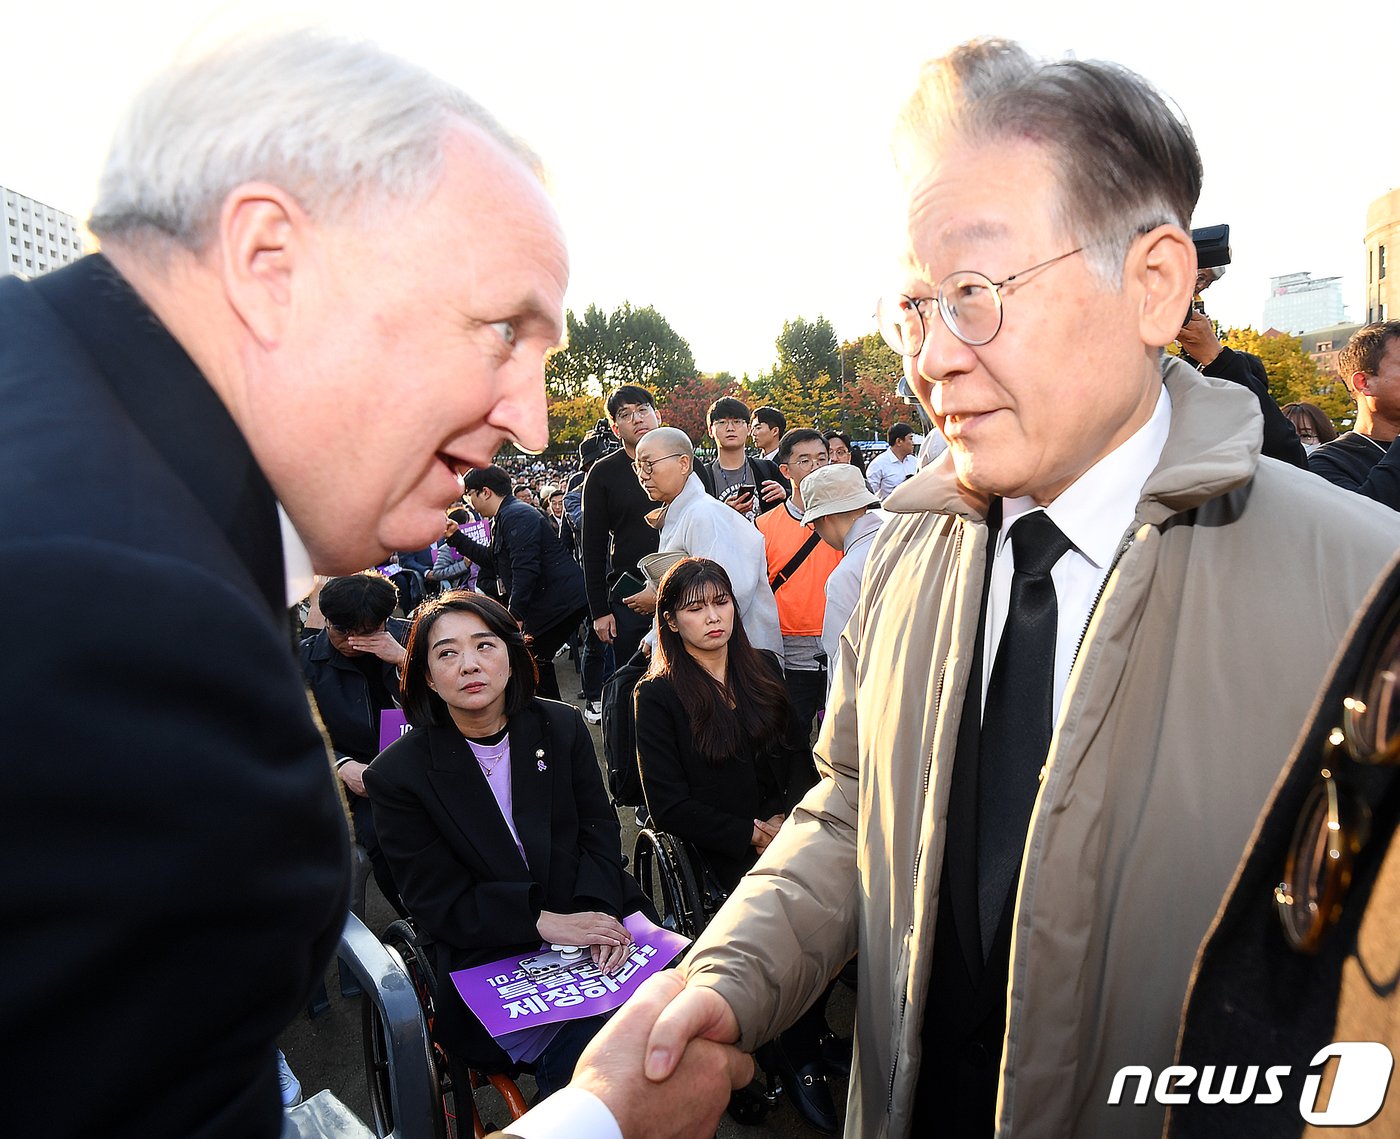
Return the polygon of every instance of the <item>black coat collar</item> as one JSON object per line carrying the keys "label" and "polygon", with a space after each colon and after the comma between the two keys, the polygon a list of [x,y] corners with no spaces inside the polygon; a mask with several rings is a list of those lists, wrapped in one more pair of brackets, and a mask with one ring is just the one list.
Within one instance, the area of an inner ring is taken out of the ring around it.
{"label": "black coat collar", "polygon": [[69,329],[107,379],[112,391],[149,443],[203,507],[242,562],[274,614],[286,614],[285,589],[280,528],[274,495],[232,417],[187,353],[107,259],[98,253],[33,281],[33,287]]}
{"label": "black coat collar", "polygon": [[445,804],[486,803],[492,807],[467,818],[453,815],[463,837],[502,878],[506,867],[516,868],[520,879],[548,884],[552,845],[551,834],[553,783],[555,773],[554,750],[544,731],[544,716],[532,707],[509,720],[513,819],[528,860],[528,868],[520,859],[519,852],[501,813],[496,809],[490,786],[470,747],[455,726],[427,728],[431,753],[429,781]]}

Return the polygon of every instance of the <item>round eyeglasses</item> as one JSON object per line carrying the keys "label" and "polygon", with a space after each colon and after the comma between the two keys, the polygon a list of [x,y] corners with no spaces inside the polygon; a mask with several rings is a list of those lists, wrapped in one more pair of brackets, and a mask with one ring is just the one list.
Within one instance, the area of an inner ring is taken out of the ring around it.
{"label": "round eyeglasses", "polygon": [[1010,275],[1001,281],[993,281],[977,271],[958,270],[945,277],[938,286],[935,297],[916,297],[900,294],[878,299],[875,315],[883,339],[893,350],[906,357],[917,357],[924,347],[927,320],[931,317],[935,303],[947,328],[958,339],[971,346],[982,346],[994,339],[1002,327],[1003,314],[1001,290],[1029,274],[1052,265],[1082,251],[1080,247]]}
{"label": "round eyeglasses", "polygon": [[1396,605],[1380,626],[1386,631],[1364,656],[1354,694],[1343,699],[1340,723],[1325,738],[1318,780],[1303,803],[1285,861],[1282,878],[1274,890],[1274,903],[1289,945],[1300,953],[1316,954],[1329,928],[1338,920],[1354,874],[1355,862],[1371,835],[1371,814],[1364,799],[1353,791],[1342,771],[1349,762],[1362,766],[1354,775],[1365,778],[1365,767],[1400,764],[1400,629],[1400,605]]}

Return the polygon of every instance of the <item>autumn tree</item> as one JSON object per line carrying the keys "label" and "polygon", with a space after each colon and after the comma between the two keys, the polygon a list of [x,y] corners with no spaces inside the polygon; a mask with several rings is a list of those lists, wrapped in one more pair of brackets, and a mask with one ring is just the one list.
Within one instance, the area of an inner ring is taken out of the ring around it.
{"label": "autumn tree", "polygon": [[1268,377],[1270,394],[1281,407],[1293,402],[1308,402],[1317,405],[1336,423],[1349,425],[1354,414],[1353,402],[1345,386],[1337,376],[1320,372],[1314,359],[1305,352],[1299,337],[1273,331],[1262,334],[1248,327],[1243,329],[1230,329],[1221,336],[1222,341],[1235,350],[1251,353],[1262,360]]}
{"label": "autumn tree", "polygon": [[724,396],[733,396],[754,407],[753,396],[738,385],[730,373],[720,373],[715,375],[700,375],[675,386],[658,398],[660,418],[664,424],[683,430],[695,444],[703,444],[708,437],[707,415],[709,406],[716,400]]}
{"label": "autumn tree", "polygon": [[551,396],[562,399],[604,395],[624,383],[641,384],[660,397],[678,384],[695,376],[695,363],[691,346],[652,305],[636,309],[628,302],[610,314],[591,304],[580,319],[571,311],[566,313],[568,347],[553,354],[546,367],[546,385]]}
{"label": "autumn tree", "polygon": [[603,398],[586,394],[567,398],[550,397],[548,401],[549,434],[551,445],[565,445],[576,446],[595,426],[599,418],[606,415]]}

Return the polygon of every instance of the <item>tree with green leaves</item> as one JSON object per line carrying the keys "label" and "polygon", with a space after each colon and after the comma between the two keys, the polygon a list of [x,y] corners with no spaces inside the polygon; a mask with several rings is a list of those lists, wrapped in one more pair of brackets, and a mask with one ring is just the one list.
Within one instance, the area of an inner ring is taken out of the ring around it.
{"label": "tree with green leaves", "polygon": [[1355,412],[1351,395],[1337,376],[1320,372],[1314,359],[1305,352],[1299,337],[1276,332],[1261,334],[1248,327],[1242,329],[1230,329],[1221,336],[1222,341],[1235,350],[1251,353],[1262,360],[1269,379],[1269,393],[1281,407],[1294,402],[1308,402],[1319,406],[1339,428],[1348,427]]}
{"label": "tree with green leaves", "polygon": [[546,368],[546,386],[551,397],[563,399],[605,395],[624,383],[641,384],[659,396],[695,376],[695,361],[690,345],[653,306],[635,308],[627,302],[610,314],[591,304],[580,319],[571,311],[566,313],[567,347],[552,354]]}

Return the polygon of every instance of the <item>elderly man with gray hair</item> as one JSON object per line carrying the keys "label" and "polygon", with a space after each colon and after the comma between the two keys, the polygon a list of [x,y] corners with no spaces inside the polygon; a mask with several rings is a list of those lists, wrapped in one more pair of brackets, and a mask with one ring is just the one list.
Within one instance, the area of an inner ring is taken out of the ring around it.
{"label": "elderly man with gray hair", "polygon": [[[7,1117],[25,1134],[274,1137],[282,1131],[274,1041],[323,974],[347,912],[346,820],[290,648],[286,606],[309,591],[312,572],[346,574],[436,539],[465,469],[487,465],[505,439],[536,450],[548,441],[542,361],[561,336],[568,255],[535,158],[468,97],[426,72],[370,46],[300,33],[230,47],[167,72],[138,97],[115,136],[90,224],[104,251],[37,280],[0,279],[0,546],[7,564],[82,556],[102,559],[101,590],[13,612],[9,631],[22,645],[4,674],[0,913],[0,1057]],[[593,1081],[628,1126],[669,1113],[712,1128],[686,1098],[709,1079],[722,1100],[733,1055],[717,1046],[663,1107],[638,1086]]]}
{"label": "elderly man with gray hair", "polygon": [[660,505],[647,520],[661,532],[657,557],[705,557],[721,563],[730,577],[739,613],[750,641],[756,648],[770,650],[781,658],[783,645],[775,599],[767,581],[764,539],[747,519],[707,494],[694,468],[694,447],[688,436],[678,428],[662,427],[647,433],[638,444],[633,468],[646,495]]}
{"label": "elderly man with gray hair", "polygon": [[[1349,619],[1400,543],[1400,524],[1388,511],[1260,454],[1262,416],[1252,393],[1163,358],[1190,300],[1197,265],[1188,227],[1202,179],[1191,131],[1143,79],[1111,63],[1035,60],[1014,43],[970,42],[928,65],[902,117],[894,148],[908,194],[902,285],[876,307],[882,332],[952,452],[893,491],[865,570],[863,594],[840,644],[831,699],[817,750],[823,776],[684,959],[685,988],[654,1025],[646,1070],[662,1080],[694,1036],[756,1046],[787,1027],[858,950],[856,1045],[845,1131],[848,1136],[1155,1138],[1163,1130],[1163,1102],[1115,1094],[1115,1075],[1127,1065],[1167,1074],[1194,959]],[[1216,1134],[1235,1133],[1240,1104],[1217,1106]]]}

